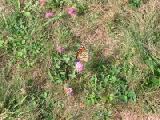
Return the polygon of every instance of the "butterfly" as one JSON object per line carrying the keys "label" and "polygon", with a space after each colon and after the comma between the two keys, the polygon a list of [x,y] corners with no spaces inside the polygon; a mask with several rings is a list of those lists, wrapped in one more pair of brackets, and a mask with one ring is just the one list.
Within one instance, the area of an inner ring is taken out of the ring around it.
{"label": "butterfly", "polygon": [[88,62],[89,58],[88,51],[84,46],[81,46],[78,50],[76,54],[76,59],[81,61],[84,62]]}

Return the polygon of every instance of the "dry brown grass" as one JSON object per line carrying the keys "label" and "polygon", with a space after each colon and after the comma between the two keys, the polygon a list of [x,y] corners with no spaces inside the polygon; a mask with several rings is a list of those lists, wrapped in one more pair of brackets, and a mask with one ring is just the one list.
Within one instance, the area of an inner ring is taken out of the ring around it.
{"label": "dry brown grass", "polygon": [[[72,23],[73,24],[69,23],[72,29],[73,33],[77,36],[79,36],[82,42],[86,44],[91,44],[95,46],[99,46],[103,45],[104,47],[104,55],[107,57],[111,55],[114,55],[117,49],[119,49],[120,42],[125,42],[119,39],[122,37],[118,37],[114,39],[109,36],[108,29],[106,26],[106,23],[112,20],[117,16],[115,15],[120,13],[123,14],[121,7],[126,10],[126,17],[131,18],[133,14],[137,12],[143,16],[144,15],[142,14],[147,15],[151,14],[158,9],[159,9],[160,1],[156,0],[151,0],[147,2],[141,7],[137,10],[134,10],[128,7],[127,4],[128,0],[121,1],[117,1],[109,0],[109,3],[106,5],[101,5],[93,4],[89,6],[89,13],[91,14],[87,14],[84,19],[78,18],[76,19],[76,23],[72,22]],[[136,103],[138,104],[128,105],[129,109],[126,109],[126,104],[124,107],[120,106],[120,109],[125,109],[120,112],[119,113],[120,118],[124,120],[160,120],[160,116],[156,114],[144,114],[143,107],[144,107],[143,102],[144,102],[143,98],[139,98],[141,99]],[[136,64],[138,68],[147,69],[148,69],[146,65],[142,63],[141,62],[139,58],[141,56],[135,56],[135,58],[131,61],[132,63],[130,64]],[[96,22],[91,22],[87,19],[92,19],[91,13],[92,14],[96,14],[94,13],[101,14],[99,15],[101,16],[96,18]],[[152,100],[153,104],[159,105],[159,99],[155,97],[151,97],[152,99],[148,100],[148,101]],[[155,56],[159,54],[157,48],[155,50],[154,46],[150,46],[151,50],[155,55]],[[81,118],[81,120],[87,120],[92,119],[87,117],[88,113],[87,111],[86,113],[87,115],[84,114]],[[133,81],[130,86],[134,88],[139,84],[135,81]],[[142,18],[141,21],[142,25],[141,28],[145,27],[144,26]],[[156,91],[153,95],[154,96],[158,93],[160,92]],[[118,35],[123,37],[123,34]],[[119,119],[117,118],[113,118],[117,120]],[[90,107],[90,111],[92,111]],[[158,112],[157,110],[156,113]]]}
{"label": "dry brown grass", "polygon": [[124,111],[120,113],[122,118],[122,120],[160,120],[160,116],[158,114],[144,115],[138,114],[135,112],[130,112],[129,110],[125,110],[127,111]]}
{"label": "dry brown grass", "polygon": [[[92,45],[98,48],[99,46],[104,45],[104,56],[106,57],[114,55],[118,48],[119,50],[121,40],[119,40],[119,37],[115,38],[111,38],[108,32],[108,28],[106,26],[107,22],[113,20],[117,14],[122,12],[121,7],[122,7],[126,10],[130,17],[134,11],[126,6],[128,0],[109,0],[109,3],[106,5],[102,5],[93,4],[89,6],[89,12],[83,18],[79,17],[72,21],[72,20],[68,23],[74,35],[80,38],[81,42],[87,44]],[[51,62],[50,58],[46,58],[45,62],[40,63],[31,70],[26,70],[30,72],[27,72],[18,68],[19,63],[17,63],[11,68],[12,74],[20,74],[25,78],[29,79],[28,76],[35,79],[37,85],[46,89],[53,89],[53,91],[59,91],[54,93],[54,99],[61,101],[65,104],[63,109],[56,109],[54,114],[60,115],[59,118],[61,120],[69,119],[71,115],[79,118],[79,120],[92,120],[92,115],[97,109],[105,107],[102,103],[102,105],[98,104],[94,106],[90,107],[85,106],[81,107],[83,103],[81,101],[79,96],[74,96],[77,98],[69,98],[63,94],[63,86],[55,86],[49,82],[46,82],[47,70],[50,66]],[[115,116],[114,120],[121,118],[124,120],[160,120],[160,116],[152,114],[150,115],[144,115],[143,106],[143,96],[136,104],[126,105],[122,105],[117,108],[116,112],[119,117]],[[145,14],[159,9],[160,5],[160,0],[151,0],[141,7],[138,11],[143,14]],[[144,93],[144,97],[153,104],[157,105],[160,103],[159,96],[159,91],[155,91],[154,93]],[[159,51],[154,46],[150,46],[151,51],[156,55],[159,55]],[[139,62],[139,58],[134,57],[136,58],[132,60],[133,64]],[[0,68],[2,64],[3,66],[4,58],[0,56]],[[52,29],[60,25],[61,21],[54,24]],[[141,64],[137,64],[139,68],[143,68],[143,66],[145,70],[147,68]],[[0,4],[0,12],[4,10],[3,4]],[[132,82],[131,85],[132,87],[136,87],[137,83]],[[160,106],[155,106],[157,110],[156,112],[160,112],[158,111]],[[53,35],[51,39],[55,39]],[[118,108],[120,110],[117,112]],[[92,19],[95,17],[95,20]],[[77,120],[77,118],[73,118]]]}
{"label": "dry brown grass", "polygon": [[152,113],[145,113],[143,109],[141,108],[145,107],[141,104],[143,103],[137,103],[135,104],[128,104],[127,106],[125,105],[121,105],[115,109],[115,112],[113,120],[160,120],[160,115],[158,114],[159,112],[154,113],[156,114]]}
{"label": "dry brown grass", "polygon": [[4,12],[5,6],[5,4],[4,0],[0,0],[0,12]]}
{"label": "dry brown grass", "polygon": [[89,45],[92,45],[97,48],[100,46],[103,46],[104,48],[104,56],[107,57],[113,54],[117,48],[118,47],[117,45],[119,41],[120,40],[112,39],[109,35],[107,26],[107,22],[108,22],[114,19],[115,15],[116,14],[118,13],[120,8],[119,7],[116,3],[112,2],[110,2],[106,5],[101,5],[103,4],[96,5],[98,4],[91,4],[89,7],[88,14],[87,14],[82,18],[84,19],[78,18],[75,20],[78,21],[78,22],[70,24],[71,27],[73,32],[75,35],[80,37],[82,43]]}
{"label": "dry brown grass", "polygon": [[6,1],[4,0],[0,0],[0,13],[3,13],[1,14],[0,15],[4,14],[2,15],[10,15],[13,10],[13,6],[6,5]]}

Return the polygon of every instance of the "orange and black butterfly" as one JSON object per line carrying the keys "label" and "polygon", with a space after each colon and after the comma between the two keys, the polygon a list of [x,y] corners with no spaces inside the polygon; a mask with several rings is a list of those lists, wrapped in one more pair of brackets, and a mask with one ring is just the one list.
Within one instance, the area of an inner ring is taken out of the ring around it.
{"label": "orange and black butterfly", "polygon": [[88,52],[88,50],[83,46],[81,46],[78,50],[76,54],[76,59],[84,62],[88,62],[89,57]]}

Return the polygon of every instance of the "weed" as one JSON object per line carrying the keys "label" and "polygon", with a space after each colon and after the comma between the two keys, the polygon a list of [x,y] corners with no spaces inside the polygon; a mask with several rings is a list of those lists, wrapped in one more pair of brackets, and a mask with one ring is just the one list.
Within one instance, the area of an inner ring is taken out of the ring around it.
{"label": "weed", "polygon": [[137,8],[140,7],[141,3],[141,0],[129,0],[129,4],[132,5],[132,6]]}
{"label": "weed", "polygon": [[66,80],[74,79],[76,76],[76,70],[75,72],[73,65],[74,67],[74,64],[75,60],[73,55],[72,57],[62,54],[53,53],[52,56],[52,65],[53,65],[49,72],[49,75],[52,81],[57,83],[61,83]]}
{"label": "weed", "polygon": [[102,120],[100,119],[106,120],[110,120],[111,115],[111,111],[107,111],[105,108],[104,110],[100,110],[95,112],[95,116],[92,118],[96,120]]}

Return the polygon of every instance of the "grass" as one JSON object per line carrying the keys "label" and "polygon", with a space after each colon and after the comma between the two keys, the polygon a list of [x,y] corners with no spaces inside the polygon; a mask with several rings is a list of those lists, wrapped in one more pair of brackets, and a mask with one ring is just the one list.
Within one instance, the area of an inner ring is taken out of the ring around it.
{"label": "grass", "polygon": [[[130,108],[129,111],[138,109],[137,114],[141,113],[146,114],[150,113],[155,114],[160,114],[159,98],[158,97],[160,85],[160,56],[159,52],[160,38],[160,28],[159,19],[160,15],[158,7],[148,9],[156,0],[152,3],[151,1],[147,2],[139,0],[129,0],[128,2],[116,1],[100,1],[96,0],[92,1],[49,0],[42,8],[38,1],[30,1],[22,3],[18,0],[14,1],[8,0],[5,3],[5,9],[0,16],[0,83],[0,119],[8,120],[17,119],[35,120],[38,119],[51,120],[68,119],[79,120],[88,119],[102,120],[115,119],[117,111]],[[75,68],[76,54],[82,42],[89,51],[89,61],[83,65],[86,67],[82,73],[77,73]],[[73,89],[74,96],[67,96],[63,89],[66,83]],[[66,9],[72,6],[76,7],[77,12],[76,16],[71,16],[67,14]],[[55,15],[50,18],[45,18],[45,12],[53,11]],[[57,44],[66,50],[59,54],[56,48]],[[104,49],[107,48],[107,53],[112,53],[105,56]],[[107,10],[106,6],[111,6],[111,11]],[[108,16],[111,12],[114,14],[112,17]],[[98,5],[98,9],[93,6]],[[103,30],[98,28],[105,28]]]}

